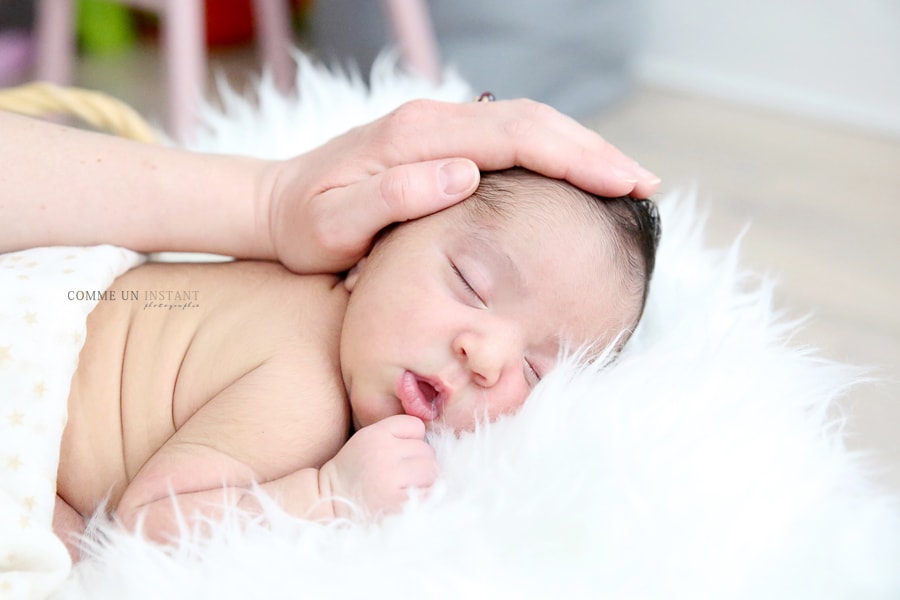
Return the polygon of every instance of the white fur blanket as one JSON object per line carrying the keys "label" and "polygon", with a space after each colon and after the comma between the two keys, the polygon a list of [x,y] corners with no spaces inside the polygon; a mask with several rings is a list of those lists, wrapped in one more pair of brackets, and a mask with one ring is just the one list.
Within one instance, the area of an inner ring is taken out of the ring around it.
{"label": "white fur blanket", "polygon": [[[104,543],[94,549],[97,558],[80,563],[59,592],[59,598],[230,598],[421,597],[792,598],[900,598],[900,514],[893,499],[869,485],[862,459],[844,448],[841,422],[828,416],[834,400],[854,383],[859,373],[787,343],[795,325],[783,322],[772,305],[772,285],[740,269],[737,248],[721,252],[704,247],[701,219],[690,199],[670,197],[660,201],[665,231],[645,319],[620,360],[602,371],[566,365],[547,377],[519,413],[467,436],[435,438],[443,476],[432,496],[412,500],[400,514],[373,525],[342,523],[327,526],[291,519],[270,504],[262,521],[241,524],[236,518],[216,526],[210,539],[184,532],[175,550],[157,547],[108,523],[96,523]],[[300,101],[277,99],[270,81],[260,83],[260,109],[234,95],[227,98],[227,117],[208,110],[211,131],[195,141],[195,148],[273,156],[294,154],[417,95],[469,100],[472,93],[452,75],[440,90],[398,75],[384,62],[377,68],[371,92],[341,76],[332,76],[300,61]]]}

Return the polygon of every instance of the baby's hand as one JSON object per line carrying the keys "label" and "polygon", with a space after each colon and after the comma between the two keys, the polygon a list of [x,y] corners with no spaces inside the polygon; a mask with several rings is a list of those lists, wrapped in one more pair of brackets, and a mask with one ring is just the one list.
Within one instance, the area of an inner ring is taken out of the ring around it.
{"label": "baby's hand", "polygon": [[[425,440],[425,425],[420,419],[406,415],[395,415],[361,429],[355,433],[334,458],[323,465],[319,472],[320,489],[323,497],[341,497],[360,504],[371,514],[381,514],[398,509],[407,498],[410,487],[427,491],[436,479],[439,471],[434,451]],[[349,516],[350,508],[339,502],[334,502],[335,517]]]}

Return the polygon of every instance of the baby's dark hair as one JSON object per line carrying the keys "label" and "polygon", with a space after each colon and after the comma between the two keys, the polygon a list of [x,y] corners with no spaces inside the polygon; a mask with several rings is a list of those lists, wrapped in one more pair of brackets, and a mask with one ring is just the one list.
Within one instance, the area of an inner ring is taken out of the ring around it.
{"label": "baby's dark hair", "polygon": [[660,218],[655,204],[649,200],[637,200],[627,197],[605,198],[588,193],[564,181],[551,179],[521,168],[483,173],[480,186],[469,200],[463,203],[474,218],[501,217],[513,215],[516,208],[531,205],[545,208],[549,205],[574,211],[574,214],[595,219],[611,232],[617,270],[623,286],[639,304],[635,326],[643,313],[655,264],[656,253],[661,233]]}

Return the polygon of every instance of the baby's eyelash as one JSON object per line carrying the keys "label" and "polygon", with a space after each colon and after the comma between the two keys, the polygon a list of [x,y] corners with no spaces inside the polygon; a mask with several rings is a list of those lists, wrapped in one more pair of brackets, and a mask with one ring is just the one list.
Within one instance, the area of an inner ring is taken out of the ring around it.
{"label": "baby's eyelash", "polygon": [[469,292],[483,304],[485,304],[484,301],[475,289],[474,289],[455,264],[451,262],[451,266],[453,271]]}
{"label": "baby's eyelash", "polygon": [[536,382],[541,382],[542,376],[535,368],[531,362],[527,359],[525,359],[525,363],[528,369],[533,376]]}

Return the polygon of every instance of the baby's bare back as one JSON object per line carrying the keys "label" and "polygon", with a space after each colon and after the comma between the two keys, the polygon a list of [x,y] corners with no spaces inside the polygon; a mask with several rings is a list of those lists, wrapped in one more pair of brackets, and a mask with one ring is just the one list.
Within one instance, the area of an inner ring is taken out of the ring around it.
{"label": "baby's bare back", "polygon": [[[68,421],[63,438],[57,489],[59,496],[80,514],[88,517],[105,498],[109,509],[115,509],[126,491],[148,463],[188,425],[191,435],[184,448],[208,446],[250,469],[250,476],[264,480],[301,467],[316,467],[335,454],[348,436],[349,416],[339,369],[339,337],[347,295],[334,276],[295,276],[276,264],[249,262],[218,264],[147,264],[122,275],[88,318],[88,333],[71,386]],[[190,452],[181,449],[176,462],[183,463],[181,477],[190,477]],[[265,366],[264,377],[247,377]],[[196,469],[210,469],[201,460]]]}

